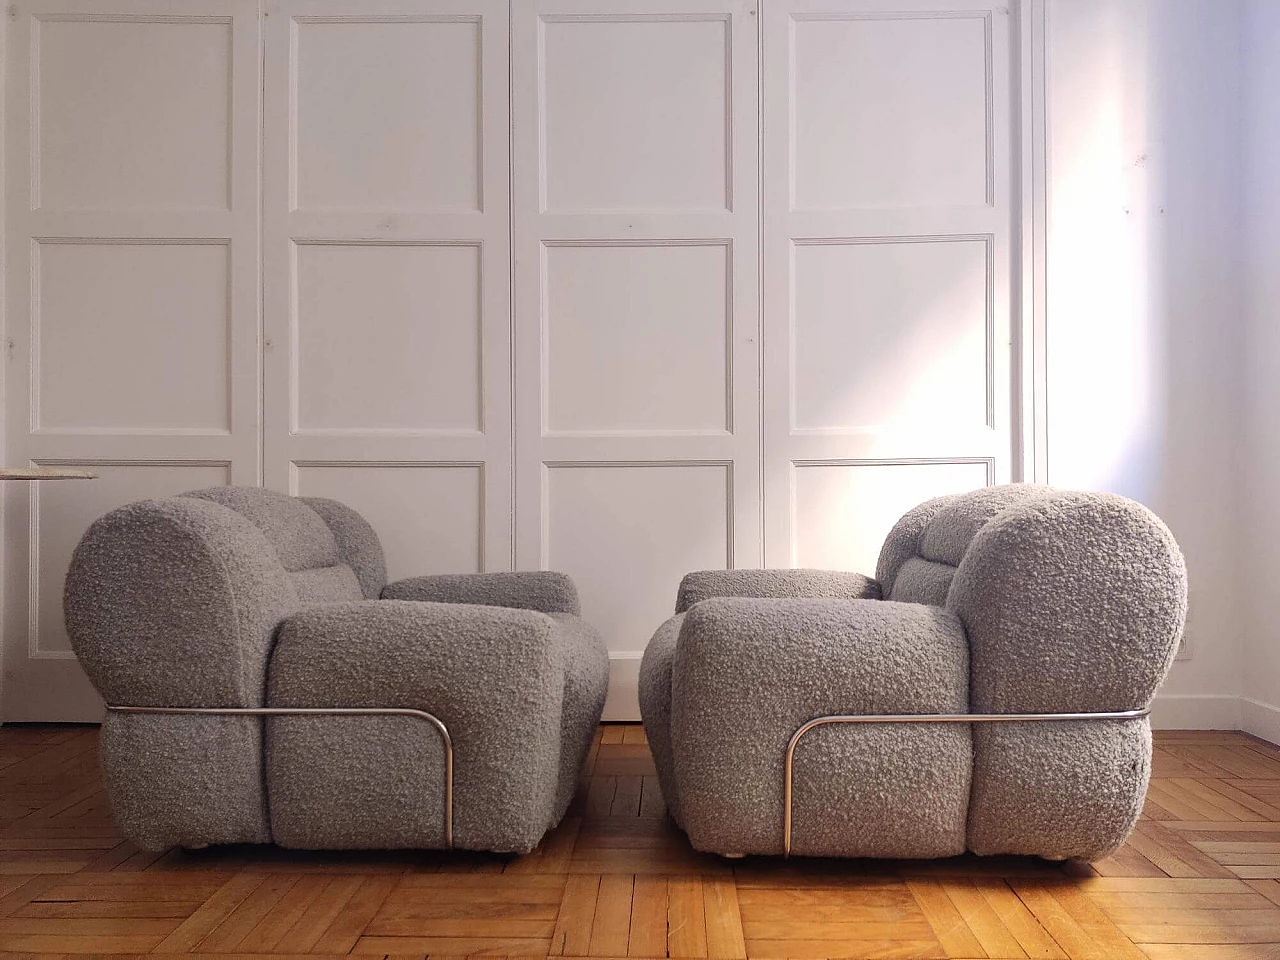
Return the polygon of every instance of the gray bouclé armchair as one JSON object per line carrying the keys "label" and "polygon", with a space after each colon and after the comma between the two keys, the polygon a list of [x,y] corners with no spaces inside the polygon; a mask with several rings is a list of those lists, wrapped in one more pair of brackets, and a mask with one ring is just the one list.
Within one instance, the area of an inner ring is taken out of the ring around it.
{"label": "gray boucl\u00e9 armchair", "polygon": [[[806,570],[712,571],[690,574],[680,586],[676,615],[659,629],[643,656],[640,705],[668,809],[698,849],[717,853],[920,858],[973,852],[1097,860],[1122,845],[1140,814],[1151,767],[1149,704],[1173,662],[1186,616],[1186,577],[1183,559],[1169,530],[1149,509],[1119,496],[1017,484],[930,500],[909,512],[893,528],[880,553],[875,576]],[[919,723],[920,715],[952,718]]]}
{"label": "gray boucl\u00e9 armchair", "polygon": [[66,581],[64,605],[68,631],[79,660],[108,706],[100,742],[111,807],[124,834],[144,849],[267,841],[294,848],[458,848],[528,852],[566,812],[602,711],[608,680],[608,655],[597,633],[581,619],[576,589],[565,575],[542,572],[419,577],[387,584],[382,546],[369,524],[351,508],[332,500],[290,497],[258,488],[224,487],[122,506],[92,524],[76,549]]}

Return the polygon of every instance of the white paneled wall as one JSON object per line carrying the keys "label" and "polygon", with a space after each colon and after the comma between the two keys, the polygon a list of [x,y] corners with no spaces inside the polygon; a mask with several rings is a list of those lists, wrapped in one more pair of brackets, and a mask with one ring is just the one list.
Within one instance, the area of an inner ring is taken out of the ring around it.
{"label": "white paneled wall", "polygon": [[620,671],[608,715],[635,716],[633,670],[652,630],[671,612],[679,576],[692,568],[760,565],[758,43],[755,4],[737,0],[531,0],[513,5],[515,310],[517,323],[517,564],[565,569],[581,585],[585,615],[601,626]]}
{"label": "white paneled wall", "polygon": [[764,5],[764,253],[766,561],[771,565],[832,566],[871,570],[882,537],[902,510],[930,496],[1009,479],[1011,467],[1010,376],[1010,173],[1009,18],[1006,11],[960,0],[933,0],[927,4],[887,4],[874,0],[775,0]]}
{"label": "white paneled wall", "polygon": [[511,363],[508,42],[509,15],[505,0],[269,0],[265,12],[265,94],[263,190],[264,298],[264,440],[266,485],[293,493],[341,498],[376,522],[387,551],[390,577],[509,568],[511,560]]}
{"label": "white paneled wall", "polygon": [[1011,276],[1013,245],[1009,9],[995,4],[926,0],[186,0],[18,0],[6,29],[7,462],[90,465],[101,480],[5,490],[5,680],[0,712],[6,719],[91,719],[100,709],[68,649],[59,614],[61,582],[72,546],[92,517],[129,500],[229,481],[345,500],[364,513],[383,537],[391,575],[550,567],[572,574],[616,661],[609,716],[635,716],[635,669],[649,634],[669,614],[680,575],[694,568],[795,564],[872,570],[880,540],[901,511],[930,496],[1005,479],[1013,472]]}
{"label": "white paneled wall", "polygon": [[99,481],[4,486],[4,675],[0,714],[5,719],[75,720],[97,717],[97,700],[73,658],[61,622],[61,586],[70,553],[87,523],[105,510],[138,498],[169,495],[200,485],[261,482],[259,317],[261,305],[258,194],[261,76],[261,20],[255,0],[24,0],[6,19],[5,129],[5,463],[82,466],[101,474]]}

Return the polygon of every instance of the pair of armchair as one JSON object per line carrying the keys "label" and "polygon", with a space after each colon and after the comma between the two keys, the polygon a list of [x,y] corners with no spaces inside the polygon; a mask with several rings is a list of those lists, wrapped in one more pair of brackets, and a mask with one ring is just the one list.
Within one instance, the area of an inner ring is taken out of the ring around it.
{"label": "pair of armchair", "polygon": [[66,582],[64,612],[73,649],[109,708],[101,732],[103,770],[114,813],[125,835],[146,849],[267,841],[294,848],[461,848],[527,852],[564,815],[600,718],[608,682],[608,654],[598,634],[582,620],[574,585],[560,573],[522,573],[419,577],[388,584],[382,547],[374,531],[355,511],[333,500],[290,497],[262,489],[225,487],[123,506],[92,524],[74,554]]}
{"label": "pair of armchair", "polygon": [[[1186,614],[1186,568],[1171,534],[1149,510],[1121,497],[1012,484],[928,501],[899,520],[881,550],[876,576],[805,570],[712,571],[689,574],[680,585],[676,615],[658,630],[641,662],[640,706],[668,810],[698,849],[726,854],[916,857],[1006,853],[1097,859],[1123,843],[1140,812],[1150,769],[1149,703],[1174,658]],[[218,488],[120,507],[92,525],[76,550],[67,579],[64,610],[74,651],[109,706],[102,733],[104,770],[113,808],[124,833],[145,848],[259,841],[297,848],[447,847],[528,852],[565,813],[602,711],[608,680],[608,653],[582,618],[572,581],[554,572],[421,577],[388,584],[379,539],[361,516],[339,503],[248,488]]]}

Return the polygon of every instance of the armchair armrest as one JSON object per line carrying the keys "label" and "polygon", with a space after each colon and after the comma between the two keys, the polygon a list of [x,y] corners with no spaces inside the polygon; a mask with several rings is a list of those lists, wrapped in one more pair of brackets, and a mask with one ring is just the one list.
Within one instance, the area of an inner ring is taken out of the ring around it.
{"label": "armchair armrest", "polygon": [[[968,711],[967,642],[957,618],[938,608],[882,601],[711,599],[690,609],[681,628],[672,669],[671,742],[684,822],[695,848],[717,852],[776,854],[782,851],[784,757],[791,737],[804,723],[821,716],[851,714],[959,713]],[[963,851],[972,752],[969,731],[962,725],[874,725],[815,728],[796,749],[793,823],[795,852],[847,856],[949,856]]]}
{"label": "armchair armrest", "polygon": [[579,599],[574,582],[565,574],[552,571],[529,571],[450,575],[423,576],[404,579],[387,585],[382,592],[383,600],[405,600],[515,608],[548,613],[582,614]]}
{"label": "armchair armrest", "polygon": [[[274,707],[393,707],[429,711],[446,726],[454,746],[454,839],[457,847],[520,851],[531,849],[553,818],[559,761],[562,694],[565,682],[565,644],[554,619],[534,612],[491,607],[383,600],[339,603],[308,608],[283,622],[270,667],[267,702]],[[387,837],[399,838],[402,846],[438,846],[443,806],[438,780],[423,771],[443,770],[443,752],[436,735],[416,719],[279,717],[268,719],[267,753],[274,836],[285,845],[304,848],[384,845]],[[368,809],[356,828],[340,812],[353,802],[352,783]]]}
{"label": "armchair armrest", "polygon": [[92,524],[76,548],[65,580],[64,611],[70,643],[98,693],[110,704],[179,707],[260,707],[274,631],[288,611],[293,587],[263,532],[246,518],[214,502],[185,496],[167,499],[142,501],[113,510]]}
{"label": "armchair armrest", "polygon": [[737,569],[697,571],[688,574],[681,580],[675,613],[683,613],[699,602],[716,597],[841,599],[850,600],[860,599],[877,600],[881,598],[880,585],[873,579],[857,573],[809,569]]}
{"label": "armchair armrest", "polygon": [[947,605],[963,622],[971,645],[973,709],[992,712],[1057,712],[1126,710],[1147,706],[1172,665],[1186,616],[1187,584],[1184,560],[1169,529],[1148,509],[1119,495],[1062,491],[1008,509],[985,526],[973,540],[956,573]]}

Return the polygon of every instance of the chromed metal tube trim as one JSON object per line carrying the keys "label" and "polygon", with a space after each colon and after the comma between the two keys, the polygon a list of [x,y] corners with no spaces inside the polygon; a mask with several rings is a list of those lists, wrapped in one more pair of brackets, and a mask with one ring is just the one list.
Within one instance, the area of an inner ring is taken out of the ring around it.
{"label": "chromed metal tube trim", "polygon": [[820,726],[835,724],[859,724],[968,723],[1095,721],[1119,721],[1145,718],[1152,710],[1148,707],[1134,710],[1103,712],[998,714],[910,714],[888,715],[831,715],[814,718],[798,728],[789,741],[785,755],[784,774],[784,810],[783,857],[790,856],[792,840],[793,761],[796,747],[805,734]]}
{"label": "chromed metal tube trim", "polygon": [[140,714],[199,715],[256,716],[402,716],[423,720],[431,724],[439,734],[445,753],[444,831],[446,848],[453,849],[453,792],[454,758],[452,739],[447,727],[438,717],[426,711],[408,708],[342,707],[315,708],[305,707],[220,708],[208,707],[172,707],[105,705],[109,712]]}

